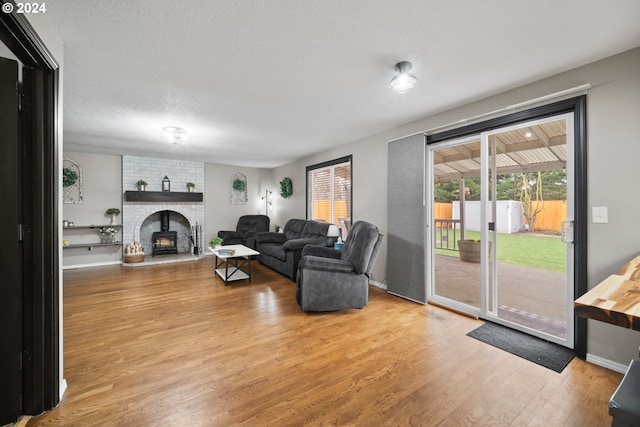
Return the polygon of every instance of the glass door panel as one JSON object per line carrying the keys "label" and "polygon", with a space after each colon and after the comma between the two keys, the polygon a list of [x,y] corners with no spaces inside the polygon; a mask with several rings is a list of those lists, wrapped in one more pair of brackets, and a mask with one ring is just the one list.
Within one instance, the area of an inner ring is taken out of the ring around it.
{"label": "glass door panel", "polygon": [[486,186],[483,190],[483,209],[486,227],[483,236],[486,265],[484,273],[487,302],[482,315],[493,320],[567,346],[573,346],[572,285],[573,281],[572,244],[563,242],[560,236],[563,222],[572,221],[573,196],[572,135],[567,129],[573,129],[571,114],[530,122],[481,134],[486,157],[483,163]]}
{"label": "glass door panel", "polygon": [[[481,229],[480,216],[480,137],[476,136],[435,145],[428,150],[427,175],[431,184],[428,189],[430,204],[427,236],[430,243],[428,254],[431,258],[431,272],[428,276],[429,302],[440,304],[476,316],[480,315],[481,299],[481,273],[479,237]],[[463,257],[460,251],[461,246],[470,252]]]}

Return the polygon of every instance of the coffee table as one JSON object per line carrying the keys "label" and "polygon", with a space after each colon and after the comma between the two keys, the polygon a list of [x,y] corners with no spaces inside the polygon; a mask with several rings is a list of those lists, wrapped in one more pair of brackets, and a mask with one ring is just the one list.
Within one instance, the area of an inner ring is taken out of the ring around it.
{"label": "coffee table", "polygon": [[226,287],[230,281],[248,279],[251,283],[251,258],[259,254],[259,252],[240,244],[236,245],[229,245],[216,249],[209,247],[209,250],[215,254],[215,271],[225,283]]}

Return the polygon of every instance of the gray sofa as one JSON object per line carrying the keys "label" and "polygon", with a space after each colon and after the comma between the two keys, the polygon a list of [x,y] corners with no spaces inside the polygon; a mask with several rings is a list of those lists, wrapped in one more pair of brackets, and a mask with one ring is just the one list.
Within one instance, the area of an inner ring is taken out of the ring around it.
{"label": "gray sofa", "polygon": [[285,225],[282,233],[269,232],[265,233],[257,233],[255,237],[256,243],[256,249],[259,253],[258,258],[259,262],[286,276],[294,282],[296,279],[298,267],[303,248],[308,245],[332,246],[336,238],[327,236],[330,224],[313,220],[291,219]]}
{"label": "gray sofa", "polygon": [[352,227],[341,251],[325,247],[308,246],[303,250],[297,277],[296,299],[303,312],[316,311],[334,311],[351,308],[364,308],[368,303],[368,293],[369,279],[384,236],[380,233],[375,225],[362,221],[357,221]]}

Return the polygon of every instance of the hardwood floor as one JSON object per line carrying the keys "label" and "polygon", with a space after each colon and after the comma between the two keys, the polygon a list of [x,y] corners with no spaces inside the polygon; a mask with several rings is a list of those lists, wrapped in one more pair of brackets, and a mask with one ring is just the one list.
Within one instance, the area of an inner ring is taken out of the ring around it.
{"label": "hardwood floor", "polygon": [[69,386],[59,407],[29,421],[28,426],[470,426],[609,426],[608,400],[623,376],[575,358],[561,375],[464,335],[482,322],[433,306],[422,306],[387,294],[372,286],[368,308],[321,314],[302,314],[295,301],[295,284],[255,262],[253,284],[243,281],[226,287],[213,273],[213,259],[139,268],[106,267],[64,271],[64,373]]}

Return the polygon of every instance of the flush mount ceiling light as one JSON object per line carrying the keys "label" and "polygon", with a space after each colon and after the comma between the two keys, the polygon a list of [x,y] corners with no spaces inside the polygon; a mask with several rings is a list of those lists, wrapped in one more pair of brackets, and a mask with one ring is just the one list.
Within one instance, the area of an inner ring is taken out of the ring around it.
{"label": "flush mount ceiling light", "polygon": [[172,126],[162,127],[162,134],[161,139],[166,142],[174,144],[178,144],[187,140],[187,131],[183,128]]}
{"label": "flush mount ceiling light", "polygon": [[416,76],[410,73],[409,70],[411,70],[412,66],[411,62],[407,61],[403,61],[395,64],[395,69],[397,72],[396,76],[391,80],[389,84],[392,89],[398,92],[405,92],[412,88],[416,85],[418,80]]}

